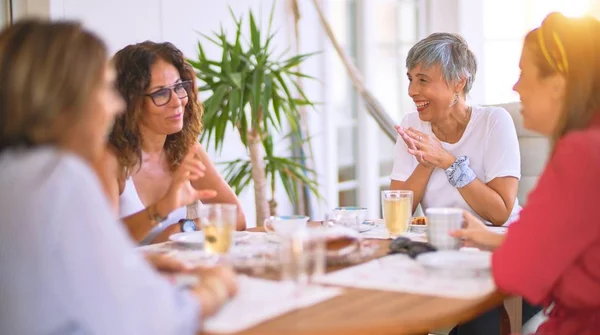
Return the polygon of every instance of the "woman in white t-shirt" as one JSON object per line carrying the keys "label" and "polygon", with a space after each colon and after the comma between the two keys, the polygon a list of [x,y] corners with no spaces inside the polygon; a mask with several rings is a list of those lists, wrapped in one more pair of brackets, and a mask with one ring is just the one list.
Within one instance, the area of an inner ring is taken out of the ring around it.
{"label": "woman in white t-shirt", "polygon": [[518,181],[520,177],[520,153],[515,127],[508,112],[498,107],[469,106],[466,102],[466,96],[472,87],[477,68],[476,59],[463,38],[456,34],[444,33],[435,33],[417,43],[409,52],[406,62],[410,84],[408,93],[415,103],[418,112],[406,115],[397,129],[399,135],[395,149],[395,160],[391,178],[391,189],[413,190],[414,194],[413,212],[420,203],[425,210],[432,207],[454,207],[466,209],[483,220],[499,227],[515,220],[520,210],[517,198]]}

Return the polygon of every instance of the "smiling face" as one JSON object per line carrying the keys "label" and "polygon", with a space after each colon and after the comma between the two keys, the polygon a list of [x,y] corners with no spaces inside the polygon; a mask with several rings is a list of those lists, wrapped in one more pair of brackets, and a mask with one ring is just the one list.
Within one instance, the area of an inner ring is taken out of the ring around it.
{"label": "smiling face", "polygon": [[418,64],[408,71],[409,87],[408,91],[409,95],[413,100],[419,114],[419,118],[423,121],[430,122],[435,121],[447,114],[449,108],[453,102],[456,92],[461,91],[449,84],[443,79],[441,68],[438,64],[425,68],[420,65],[422,64]]}
{"label": "smiling face", "polygon": [[[155,95],[154,101],[150,96],[145,95],[143,105],[143,117],[141,121],[142,126],[151,130],[155,133],[163,135],[170,135],[179,132],[183,129],[183,123],[186,103],[188,103],[188,97],[180,98],[176,92],[182,88],[178,85],[182,80],[178,71],[175,66],[159,58],[151,67],[151,79],[149,89],[144,93]],[[164,105],[158,107],[155,101],[159,103],[159,96],[166,94],[166,90],[161,92],[160,90],[169,87],[170,101]]]}
{"label": "smiling face", "polygon": [[545,76],[542,76],[536,62],[536,55],[532,47],[526,41],[519,64],[521,71],[519,79],[512,89],[519,94],[522,106],[523,124],[525,128],[535,131],[547,136],[552,135],[556,128],[559,122],[563,108],[565,92],[565,81],[563,77],[557,73]]}

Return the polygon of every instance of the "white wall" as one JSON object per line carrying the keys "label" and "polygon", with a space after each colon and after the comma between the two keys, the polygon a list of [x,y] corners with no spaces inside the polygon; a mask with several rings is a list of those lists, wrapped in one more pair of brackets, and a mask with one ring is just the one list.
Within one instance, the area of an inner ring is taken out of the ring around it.
{"label": "white wall", "polygon": [[[227,6],[231,6],[236,16],[247,13],[250,7],[258,17],[262,11],[263,22],[266,22],[272,2],[268,0],[232,0],[226,1],[202,0],[48,0],[51,19],[74,19],[79,20],[104,38],[112,53],[129,44],[147,40],[172,42],[183,51],[186,56],[191,58],[196,57],[199,32],[210,34],[222,25],[226,31],[233,32],[233,23]],[[308,2],[302,1],[302,9],[301,52],[319,51],[322,47],[322,36],[315,12]],[[292,44],[291,36],[290,15],[284,5],[288,2],[278,0],[274,20],[274,28],[280,28],[275,42],[276,50],[283,51]],[[310,125],[312,134],[316,134],[315,147],[315,160],[319,171],[324,171],[325,146],[318,135],[323,133],[321,120],[325,113],[310,110]],[[247,156],[236,133],[231,132],[226,137],[223,153],[209,152],[214,161],[219,162]],[[255,216],[253,191],[251,188],[240,196],[250,226],[254,226]],[[322,56],[318,56],[306,62],[302,70],[320,79],[323,73]],[[280,184],[276,197],[280,214],[292,214],[293,208]],[[305,82],[306,93],[314,100],[323,101],[322,84],[317,82]],[[216,57],[218,49],[207,43],[203,43],[209,57]],[[327,176],[321,175],[319,180],[324,181]],[[287,147],[286,143],[279,143],[283,148]],[[320,212],[316,211],[315,216],[320,217]]]}
{"label": "white wall", "polygon": [[478,62],[478,70],[474,84],[468,98],[471,101],[477,104],[483,103],[485,97],[484,82],[484,63],[485,65],[483,26],[483,0],[428,0],[428,33],[441,32],[459,33],[466,39]]}

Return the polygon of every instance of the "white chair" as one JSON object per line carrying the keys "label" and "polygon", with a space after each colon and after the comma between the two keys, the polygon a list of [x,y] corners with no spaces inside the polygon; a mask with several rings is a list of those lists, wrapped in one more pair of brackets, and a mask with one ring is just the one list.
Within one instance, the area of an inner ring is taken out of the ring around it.
{"label": "white chair", "polygon": [[523,128],[523,120],[521,114],[521,105],[517,102],[501,104],[496,105],[507,110],[513,119],[516,129],[519,142],[521,159],[521,179],[519,183],[518,196],[520,205],[526,204],[527,196],[536,184],[540,174],[541,174],[548,158],[550,143],[548,139],[542,135]]}

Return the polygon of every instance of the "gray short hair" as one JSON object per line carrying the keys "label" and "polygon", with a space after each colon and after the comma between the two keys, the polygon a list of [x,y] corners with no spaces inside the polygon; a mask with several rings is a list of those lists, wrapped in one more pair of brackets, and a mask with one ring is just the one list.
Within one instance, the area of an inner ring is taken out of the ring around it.
{"label": "gray short hair", "polygon": [[473,53],[469,48],[467,43],[463,37],[457,34],[449,33],[433,33],[413,46],[409,52],[406,61],[406,66],[409,70],[420,64],[422,66],[426,68],[436,64],[440,64],[443,78],[448,84],[460,81],[461,79],[466,78],[466,84],[463,91],[466,95],[471,90],[475,77],[477,69],[477,62]]}

